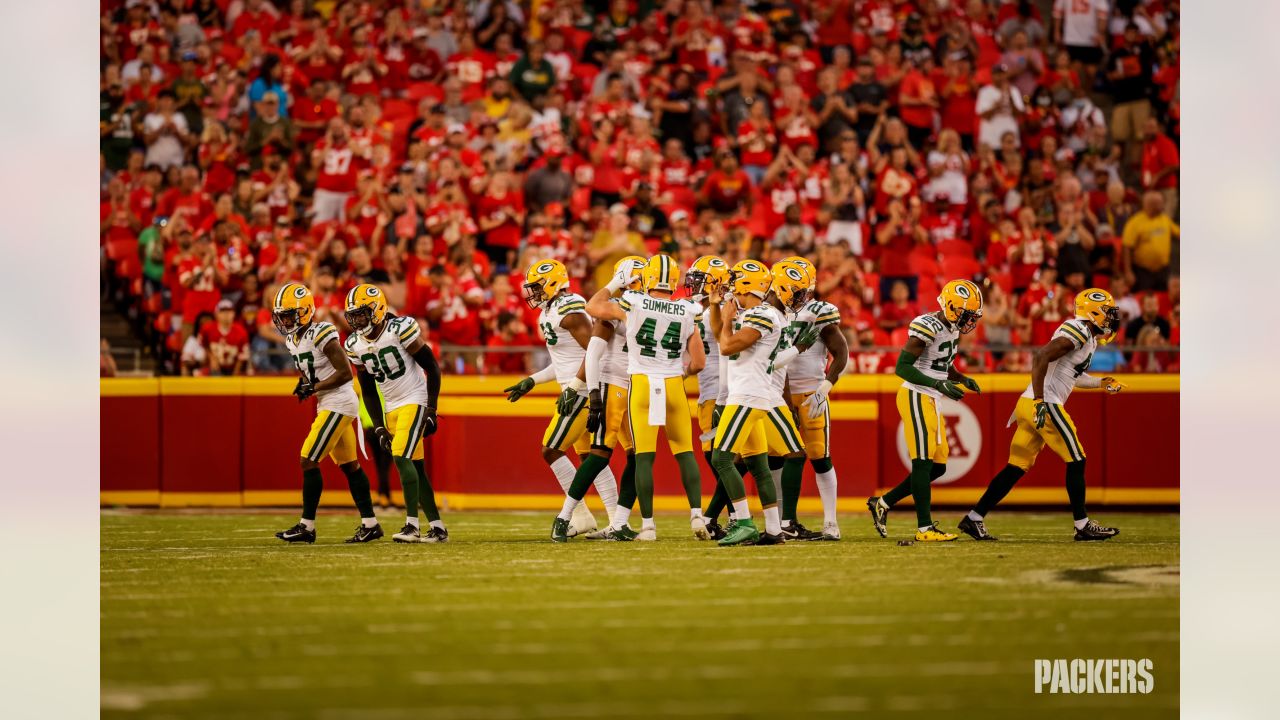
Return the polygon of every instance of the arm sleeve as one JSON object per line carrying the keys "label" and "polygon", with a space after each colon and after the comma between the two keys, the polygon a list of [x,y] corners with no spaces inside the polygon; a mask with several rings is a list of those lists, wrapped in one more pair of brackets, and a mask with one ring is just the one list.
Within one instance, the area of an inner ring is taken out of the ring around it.
{"label": "arm sleeve", "polygon": [[927,376],[913,365],[918,357],[913,355],[905,350],[900,352],[895,369],[895,374],[899,377],[908,382],[927,387],[933,387],[936,380]]}
{"label": "arm sleeve", "polygon": [[360,384],[362,399],[372,424],[376,427],[384,427],[384,421],[382,404],[375,379],[366,372],[360,369],[357,373],[357,379]]}
{"label": "arm sleeve", "polygon": [[428,394],[428,404],[431,409],[436,409],[441,386],[441,372],[433,352],[429,346],[423,343],[421,347],[413,356],[414,360],[422,367],[427,376]]}
{"label": "arm sleeve", "polygon": [[555,380],[556,376],[554,365],[550,365],[545,368],[536,372],[530,376],[536,384],[540,384]]}
{"label": "arm sleeve", "polygon": [[784,368],[799,356],[800,352],[797,347],[793,346],[782,351],[775,356],[773,364],[775,368]]}
{"label": "arm sleeve", "polygon": [[593,336],[589,341],[586,349],[585,366],[586,381],[588,389],[594,389],[599,388],[601,372],[601,362],[609,343],[602,338]]}
{"label": "arm sleeve", "polygon": [[1087,373],[1083,373],[1076,378],[1074,384],[1076,388],[1092,389],[1100,387],[1102,383],[1102,379]]}

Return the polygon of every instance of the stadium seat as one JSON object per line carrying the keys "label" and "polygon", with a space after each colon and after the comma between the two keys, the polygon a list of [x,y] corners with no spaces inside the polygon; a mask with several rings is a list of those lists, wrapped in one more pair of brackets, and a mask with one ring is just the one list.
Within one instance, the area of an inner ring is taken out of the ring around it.
{"label": "stadium seat", "polygon": [[405,94],[405,99],[409,102],[415,105],[424,98],[430,97],[437,101],[442,101],[444,97],[443,89],[437,84],[424,81],[410,84],[406,89]]}
{"label": "stadium seat", "polygon": [[938,255],[944,260],[948,257],[958,255],[971,258],[974,258],[974,250],[972,244],[963,240],[950,239],[937,243],[936,248]]}

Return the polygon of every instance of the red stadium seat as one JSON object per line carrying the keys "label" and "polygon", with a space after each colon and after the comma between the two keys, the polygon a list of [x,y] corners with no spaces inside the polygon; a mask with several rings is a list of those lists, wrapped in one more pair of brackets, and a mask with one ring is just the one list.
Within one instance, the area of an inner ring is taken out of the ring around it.
{"label": "red stadium seat", "polygon": [[941,274],[948,279],[971,279],[982,272],[982,266],[971,256],[964,256],[955,255],[944,257],[941,263]]}
{"label": "red stadium seat", "polygon": [[415,105],[424,98],[429,97],[441,102],[444,98],[443,89],[439,85],[426,81],[411,84],[406,88],[405,95],[406,100]]}
{"label": "red stadium seat", "polygon": [[958,255],[973,258],[974,252],[972,244],[966,241],[953,239],[940,242],[935,246],[939,255],[944,260],[948,257]]}

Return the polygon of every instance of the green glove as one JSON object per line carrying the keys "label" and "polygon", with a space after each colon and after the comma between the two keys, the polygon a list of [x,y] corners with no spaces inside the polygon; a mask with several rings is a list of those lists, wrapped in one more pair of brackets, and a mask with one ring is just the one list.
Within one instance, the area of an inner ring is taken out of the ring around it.
{"label": "green glove", "polygon": [[808,325],[796,338],[793,344],[802,352],[808,349],[815,344],[818,339],[820,333],[818,328],[814,325]]}
{"label": "green glove", "polygon": [[961,400],[964,395],[964,389],[948,380],[937,380],[933,387],[938,390],[948,397],[954,400]]}
{"label": "green glove", "polygon": [[960,382],[964,387],[977,393],[981,393],[981,390],[976,381],[971,378],[966,376],[962,376]]}
{"label": "green glove", "polygon": [[563,417],[568,417],[573,411],[575,405],[577,404],[579,396],[578,392],[572,387],[566,387],[562,392],[557,401],[557,411]]}
{"label": "green glove", "polygon": [[1042,400],[1036,401],[1035,408],[1035,425],[1037,429],[1043,428],[1046,422],[1049,408],[1047,403]]}
{"label": "green glove", "polygon": [[536,384],[532,377],[526,377],[514,385],[504,389],[508,400],[514,403],[534,388]]}

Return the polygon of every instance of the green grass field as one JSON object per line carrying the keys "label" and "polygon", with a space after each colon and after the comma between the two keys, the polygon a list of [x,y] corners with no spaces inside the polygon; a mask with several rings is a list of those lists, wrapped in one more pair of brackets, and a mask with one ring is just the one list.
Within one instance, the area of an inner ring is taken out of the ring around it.
{"label": "green grass field", "polygon": [[[402,516],[382,518],[389,537],[370,545],[342,545],[356,523],[353,515],[321,515],[317,545],[287,546],[272,536],[296,521],[296,514],[167,514],[103,512],[101,536],[101,688],[104,717],[500,718],[825,717],[1171,717],[1177,714],[1179,683],[1178,515],[1100,513],[1098,520],[1121,527],[1123,535],[1107,543],[1072,543],[1069,514],[997,513],[988,520],[999,543],[896,546],[915,522],[909,509],[890,516],[891,540],[876,537],[866,516],[845,516],[843,542],[724,549],[692,539],[683,516],[659,516],[657,544],[546,541],[552,514],[453,513],[447,516],[453,541],[444,546],[392,544]],[[1035,695],[1033,688],[1034,658],[1152,658],[1156,689],[1149,695]],[[944,527],[953,528],[959,512],[937,512]]]}

